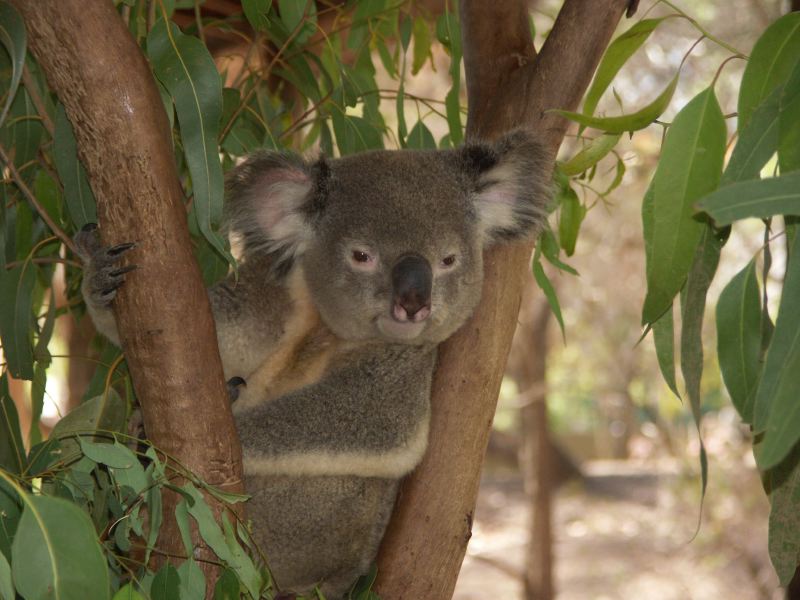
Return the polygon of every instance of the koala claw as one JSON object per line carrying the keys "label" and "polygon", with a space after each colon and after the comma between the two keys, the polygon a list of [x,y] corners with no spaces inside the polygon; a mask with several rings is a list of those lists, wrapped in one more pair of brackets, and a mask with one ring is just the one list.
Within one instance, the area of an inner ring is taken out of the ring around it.
{"label": "koala claw", "polygon": [[88,223],[81,228],[74,238],[78,252],[83,260],[85,267],[84,275],[85,281],[84,293],[86,300],[96,307],[108,307],[116,295],[118,289],[124,282],[126,274],[136,269],[136,265],[119,266],[118,262],[124,254],[136,247],[136,243],[132,242],[118,244],[108,248],[102,246],[97,233],[97,225],[93,223]]}
{"label": "koala claw", "polygon": [[240,391],[239,388],[242,386],[246,387],[246,380],[241,377],[235,376],[231,378],[226,382],[229,398],[231,403],[233,403],[238,399]]}

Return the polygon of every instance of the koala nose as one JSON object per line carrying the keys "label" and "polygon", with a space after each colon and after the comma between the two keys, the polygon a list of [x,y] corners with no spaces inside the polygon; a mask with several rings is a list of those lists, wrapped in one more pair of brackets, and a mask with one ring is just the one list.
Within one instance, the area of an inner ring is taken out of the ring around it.
{"label": "koala nose", "polygon": [[430,313],[430,307],[432,283],[432,269],[427,260],[417,254],[410,254],[402,257],[394,266],[392,270],[393,302],[393,315],[396,320],[418,322],[427,318]]}

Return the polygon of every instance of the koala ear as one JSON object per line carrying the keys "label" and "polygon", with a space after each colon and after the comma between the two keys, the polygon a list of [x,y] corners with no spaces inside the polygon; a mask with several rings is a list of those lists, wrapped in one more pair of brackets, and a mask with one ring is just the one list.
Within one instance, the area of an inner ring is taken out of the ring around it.
{"label": "koala ear", "polygon": [[552,194],[551,184],[552,176],[549,152],[532,134],[522,131],[516,131],[507,135],[494,144],[473,143],[464,147],[461,151],[465,167],[473,183],[472,197],[480,227],[487,245],[500,240],[509,240],[531,237],[537,233],[547,216],[546,207]]}
{"label": "koala ear", "polygon": [[242,239],[245,256],[261,253],[272,255],[274,268],[280,273],[288,272],[295,260],[304,252],[312,234],[312,212],[315,204],[316,176],[321,164],[311,167],[298,156],[286,153],[264,152],[249,157],[229,173],[226,182],[226,216],[229,231]]}

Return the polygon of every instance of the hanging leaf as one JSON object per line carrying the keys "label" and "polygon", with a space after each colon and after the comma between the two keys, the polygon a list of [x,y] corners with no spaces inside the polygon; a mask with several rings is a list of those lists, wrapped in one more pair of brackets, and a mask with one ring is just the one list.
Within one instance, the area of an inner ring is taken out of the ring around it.
{"label": "hanging leaf", "polygon": [[99,441],[101,437],[91,436],[92,432],[107,432],[103,439],[107,439],[108,432],[122,431],[125,424],[127,409],[126,404],[114,389],[110,388],[107,394],[101,394],[83,402],[56,423],[50,435],[50,439],[56,439],[60,441],[63,454],[66,457],[77,455],[80,449],[74,436],[81,434],[89,441]]}
{"label": "hanging leaf", "polygon": [[771,507],[769,519],[769,554],[782,586],[787,587],[792,579],[800,562],[800,511],[798,511],[798,498],[800,498],[800,446],[796,446],[790,456],[779,465],[767,472],[765,479],[767,485]]}
{"label": "hanging leaf", "polygon": [[316,2],[313,0],[278,0],[278,6],[281,20],[286,30],[290,35],[295,32],[292,43],[298,46],[303,46],[316,31],[317,17]]}
{"label": "hanging leaf", "polygon": [[779,105],[783,87],[776,89],[758,105],[747,127],[742,131],[723,174],[720,185],[724,186],[735,182],[759,178],[761,170],[778,148],[779,132]]}
{"label": "hanging leaf", "polygon": [[241,596],[240,584],[235,572],[231,568],[226,568],[219,577],[215,585],[213,600],[240,600]]}
{"label": "hanging leaf", "polygon": [[268,14],[273,0],[242,0],[242,7],[245,15],[248,21],[255,31],[266,31],[269,24]]}
{"label": "hanging leaf", "polygon": [[35,270],[32,264],[25,263],[10,269],[0,269],[0,337],[9,372],[15,378],[29,380],[33,379],[32,325],[32,315],[33,291],[36,278]]}
{"label": "hanging leaf", "polygon": [[778,312],[777,320],[756,394],[754,412],[754,429],[756,433],[764,431],[763,441],[757,459],[761,470],[769,469],[784,459],[800,437],[800,413],[798,409],[797,392],[800,387],[800,320],[797,316],[800,312],[800,260],[795,260],[800,250],[799,238],[795,238],[792,246]]}
{"label": "hanging leaf", "polygon": [[615,133],[619,134],[630,131],[637,131],[650,125],[665,111],[671,100],[678,82],[678,73],[655,100],[640,110],[628,115],[613,117],[599,117],[587,116],[581,113],[559,110],[551,111],[584,126],[591,127],[609,133]]}
{"label": "hanging leaf", "polygon": [[761,180],[740,182],[720,188],[705,197],[697,203],[697,209],[709,214],[718,225],[726,225],[736,220],[753,217],[764,218],[776,215],[800,215],[800,172],[793,172],[787,175]]}
{"label": "hanging leaf", "polygon": [[453,146],[458,146],[463,141],[463,127],[461,121],[460,88],[461,81],[460,79],[462,54],[460,26],[458,20],[455,15],[448,13],[439,17],[437,21],[437,38],[449,52],[451,61],[449,71],[452,81],[452,85],[446,96],[445,101],[446,116],[449,129],[450,140]]}
{"label": "hanging leaf", "polygon": [[[9,392],[7,375],[3,373],[0,377],[0,468],[17,475],[22,472],[25,464],[25,450],[22,439],[18,414],[13,400]],[[0,505],[0,512],[2,512],[2,505]]]}
{"label": "hanging leaf", "polygon": [[559,165],[559,167],[564,175],[571,176],[577,175],[586,171],[595,165],[610,152],[615,147],[622,134],[607,134],[596,137],[570,160]]}
{"label": "hanging leaf", "polygon": [[571,187],[567,186],[558,196],[560,207],[559,230],[559,244],[568,256],[573,256],[579,232],[583,220],[586,214],[586,208],[580,202],[576,193]]}
{"label": "hanging leaf", "polygon": [[88,223],[97,223],[95,198],[89,185],[85,170],[77,155],[77,146],[72,127],[64,109],[63,105],[59,104],[56,111],[54,127],[53,160],[64,190],[64,199],[70,218],[76,229],[79,229]]}
{"label": "hanging leaf", "polygon": [[26,600],[37,598],[108,598],[110,590],[109,571],[92,523],[84,511],[74,504],[59,498],[21,494],[25,506],[12,545],[12,571],[17,590]]}
{"label": "hanging leaf", "polygon": [[721,176],[726,140],[726,131],[724,119],[712,87],[699,94],[679,112],[667,134],[653,182],[653,225],[652,242],[647,271],[647,291],[643,311],[643,323],[651,323],[658,319],[672,303],[673,299],[683,286],[692,263],[697,245],[705,226],[693,217],[693,205],[696,200],[715,188]]}
{"label": "hanging leaf", "polygon": [[157,572],[150,587],[150,594],[151,600],[172,600],[179,597],[179,593],[180,579],[177,571],[173,565],[167,563]]}
{"label": "hanging leaf", "polygon": [[11,568],[6,557],[3,553],[0,553],[0,598],[12,600],[15,596],[14,588],[12,580]]}
{"label": "hanging leaf", "polygon": [[195,560],[190,558],[180,565],[177,570],[180,580],[180,600],[204,600],[205,596],[205,576]]}
{"label": "hanging leaf", "polygon": [[535,254],[532,267],[535,281],[539,287],[544,293],[549,305],[559,324],[563,339],[565,340],[565,331],[562,313],[555,289],[544,271],[543,267],[539,258],[540,254],[537,246],[537,251]]}
{"label": "hanging leaf", "polygon": [[155,75],[167,90],[175,103],[187,165],[191,176],[194,201],[193,206],[201,234],[233,265],[233,260],[227,251],[224,242],[211,228],[218,223],[222,214],[223,192],[223,177],[217,144],[222,106],[222,86],[220,77],[213,60],[204,44],[197,38],[183,34],[173,22],[168,25],[161,18],[147,36],[147,50]]}
{"label": "hanging leaf", "polygon": [[194,503],[188,506],[188,512],[196,521],[201,536],[220,559],[235,570],[240,580],[255,599],[259,596],[259,591],[263,582],[259,573],[251,559],[239,548],[237,552],[229,546],[222,531],[217,523],[211,510],[199,490],[188,482],[182,489],[193,498]]}
{"label": "hanging leaf", "polygon": [[702,340],[702,327],[708,290],[712,281],[718,265],[721,251],[725,238],[706,225],[703,228],[681,298],[681,352],[680,363],[686,391],[700,441],[701,493],[701,512],[708,479],[708,464],[706,451],[702,440],[701,429],[701,383],[704,360]]}
{"label": "hanging leaf", "polygon": [[432,134],[425,124],[421,121],[418,121],[412,129],[407,138],[407,147],[411,149],[436,149],[436,143]]}
{"label": "hanging leaf", "polygon": [[412,67],[411,71],[412,75],[416,75],[422,68],[427,60],[432,57],[431,49],[432,41],[431,32],[427,23],[422,17],[418,16],[414,19],[413,26],[413,35],[414,43]]}
{"label": "hanging leaf", "polygon": [[786,174],[794,170],[800,169],[800,60],[795,66],[784,87],[780,101],[778,155],[781,173]]}
{"label": "hanging leaf", "polygon": [[4,122],[17,92],[24,67],[27,40],[25,27],[22,18],[13,6],[3,0],[0,4],[0,42],[5,48],[11,60],[12,70],[9,88],[6,92],[6,100],[0,112],[0,126]]}
{"label": "hanging leaf", "polygon": [[379,149],[383,147],[382,134],[364,118],[343,114],[337,111],[332,114],[333,128],[339,150],[342,156],[372,149]]}
{"label": "hanging leaf", "polygon": [[146,600],[138,591],[137,592],[131,583],[128,583],[118,590],[113,596],[112,600]]}
{"label": "hanging leaf", "polygon": [[635,24],[609,44],[598,67],[592,84],[588,91],[584,102],[583,113],[588,116],[593,115],[601,97],[621,68],[648,38],[658,25],[668,17],[662,18],[644,19]]}
{"label": "hanging leaf", "polygon": [[746,267],[730,280],[720,295],[716,310],[716,323],[719,363],[724,382],[734,405],[745,423],[752,423],[754,394],[758,380],[760,365],[759,361],[761,341],[761,309],[755,259],[751,260]]}
{"label": "hanging leaf", "polygon": [[784,83],[800,58],[800,13],[794,12],[784,15],[768,27],[755,44],[742,77],[738,102],[738,129],[741,134],[749,122],[757,106],[778,86]]}

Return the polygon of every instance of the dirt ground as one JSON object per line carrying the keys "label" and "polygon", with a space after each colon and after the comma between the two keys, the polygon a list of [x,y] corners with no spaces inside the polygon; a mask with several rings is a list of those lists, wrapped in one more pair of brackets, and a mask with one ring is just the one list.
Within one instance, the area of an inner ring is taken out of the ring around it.
{"label": "dirt ground", "polygon": [[[554,535],[555,584],[558,600],[776,600],[783,598],[767,557],[766,499],[746,500],[712,489],[707,497],[703,525],[693,541],[698,507],[695,481],[682,480],[675,469],[633,466],[625,462],[599,462],[583,465],[585,480],[565,486],[554,497],[553,531]],[[527,523],[526,499],[517,476],[494,476],[484,478],[474,524],[473,535],[454,596],[457,600],[522,599],[522,569]]]}

